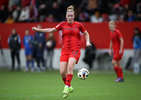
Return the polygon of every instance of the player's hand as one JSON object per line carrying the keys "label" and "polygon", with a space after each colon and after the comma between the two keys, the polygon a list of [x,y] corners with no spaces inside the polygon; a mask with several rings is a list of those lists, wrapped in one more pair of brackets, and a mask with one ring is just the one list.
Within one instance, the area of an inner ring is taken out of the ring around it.
{"label": "player's hand", "polygon": [[122,54],[122,50],[120,50],[119,52],[120,56]]}
{"label": "player's hand", "polygon": [[111,52],[113,51],[109,50],[109,55],[111,56],[112,55]]}
{"label": "player's hand", "polygon": [[31,43],[29,47],[32,48],[32,47]]}
{"label": "player's hand", "polygon": [[87,42],[86,45],[88,47],[92,46],[90,42]]}
{"label": "player's hand", "polygon": [[42,44],[40,42],[39,47],[42,47]]}
{"label": "player's hand", "polygon": [[33,27],[32,28],[33,31],[37,31],[38,30],[35,26]]}

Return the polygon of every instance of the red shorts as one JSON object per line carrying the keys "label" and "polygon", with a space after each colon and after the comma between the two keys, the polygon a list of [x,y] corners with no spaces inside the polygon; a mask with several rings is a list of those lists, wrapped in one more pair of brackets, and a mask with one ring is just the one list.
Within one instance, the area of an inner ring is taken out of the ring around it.
{"label": "red shorts", "polygon": [[60,58],[60,62],[68,62],[69,58],[71,58],[71,57],[76,59],[76,65],[78,63],[81,53],[80,49],[69,50],[67,49],[62,49]]}
{"label": "red shorts", "polygon": [[122,54],[119,54],[119,50],[114,50],[113,55],[113,60],[120,61],[121,60],[123,56],[124,51],[123,49]]}

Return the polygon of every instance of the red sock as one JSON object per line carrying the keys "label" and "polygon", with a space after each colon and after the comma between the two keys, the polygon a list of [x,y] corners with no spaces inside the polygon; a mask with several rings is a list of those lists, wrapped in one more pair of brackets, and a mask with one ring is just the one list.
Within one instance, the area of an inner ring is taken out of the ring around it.
{"label": "red sock", "polygon": [[65,85],[66,83],[66,78],[67,77],[63,78],[62,79]]}
{"label": "red sock", "polygon": [[118,66],[114,67],[114,69],[117,75],[117,78],[120,77],[120,72]]}
{"label": "red sock", "polygon": [[68,85],[70,87],[72,85],[70,84],[73,77],[73,75],[71,74],[67,74],[66,81],[66,85]]}
{"label": "red sock", "polygon": [[120,76],[123,80],[123,74],[121,66],[119,69],[120,75]]}

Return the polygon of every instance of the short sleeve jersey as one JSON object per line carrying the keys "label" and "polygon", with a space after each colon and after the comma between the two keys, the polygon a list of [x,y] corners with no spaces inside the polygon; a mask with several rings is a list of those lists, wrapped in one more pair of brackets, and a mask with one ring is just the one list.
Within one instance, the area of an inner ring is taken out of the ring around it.
{"label": "short sleeve jersey", "polygon": [[110,37],[112,41],[113,45],[113,49],[115,50],[119,50],[120,48],[120,39],[118,39],[122,37],[122,36],[121,32],[119,30],[115,29],[116,30],[112,33],[111,31],[110,33]]}
{"label": "short sleeve jersey", "polygon": [[64,47],[62,48],[69,49],[80,49],[81,41],[80,30],[83,34],[85,31],[85,29],[81,23],[75,21],[71,24],[69,24],[69,23],[64,21],[64,22],[61,23],[55,27],[58,31],[61,30],[62,30],[62,34],[63,44]]}

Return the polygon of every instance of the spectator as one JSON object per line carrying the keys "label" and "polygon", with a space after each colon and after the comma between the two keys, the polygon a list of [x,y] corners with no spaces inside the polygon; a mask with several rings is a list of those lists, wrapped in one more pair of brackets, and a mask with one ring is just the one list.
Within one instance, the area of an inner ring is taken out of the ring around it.
{"label": "spectator", "polygon": [[23,7],[20,14],[19,19],[18,21],[21,22],[27,22],[27,21],[29,18],[29,7],[27,7],[23,6]]}
{"label": "spectator", "polygon": [[13,11],[12,15],[15,22],[19,22],[18,21],[21,11],[21,7],[19,6]]}
{"label": "spectator", "polygon": [[103,20],[100,16],[100,12],[97,11],[93,14],[95,15],[90,16],[90,21],[94,23],[102,22]]}
{"label": "spectator", "polygon": [[123,16],[121,15],[117,15],[117,21],[120,22],[124,22]]}
{"label": "spectator", "polygon": [[[40,32],[36,32],[34,35],[35,41],[39,42],[38,43],[38,47],[36,48],[35,49],[35,53],[36,51],[35,56],[37,63],[37,71],[40,72],[40,67],[41,69],[41,70],[45,71],[45,67],[44,60],[43,55],[44,57],[44,49],[46,40],[45,37],[45,33]],[[41,25],[37,25],[37,28],[41,29]],[[40,66],[40,60],[42,64],[41,68]]]}
{"label": "spectator", "polygon": [[50,23],[54,22],[54,17],[51,13],[47,18],[46,16],[46,22]]}
{"label": "spectator", "polygon": [[40,22],[44,22],[46,18],[46,5],[45,4],[41,4],[39,7],[39,15],[40,13],[39,20]]}
{"label": "spectator", "polygon": [[14,23],[14,18],[13,20],[12,15],[9,15],[5,23],[9,24]]}
{"label": "spectator", "polygon": [[14,11],[13,7],[9,7],[8,10],[8,15],[12,15],[13,11]]}
{"label": "spectator", "polygon": [[96,48],[93,42],[92,41],[91,39],[90,41],[92,45],[93,46],[87,47],[86,48],[85,52],[85,56],[83,60],[83,61],[89,65],[89,69],[92,69],[92,65],[95,58],[95,53],[96,55],[95,51],[96,53]]}
{"label": "spectator", "polygon": [[62,17],[62,15],[60,11],[59,6],[57,2],[54,2],[51,9],[49,10],[49,14],[52,14],[54,16],[54,20],[57,21],[61,21],[62,19],[61,15]]}
{"label": "spectator", "polygon": [[102,22],[109,22],[109,18],[108,14],[104,13],[102,15],[102,20],[103,18]]}
{"label": "spectator", "polygon": [[28,21],[31,22],[37,22],[38,12],[37,8],[35,7],[37,6],[31,5],[30,6],[29,17]]}
{"label": "spectator", "polygon": [[124,18],[123,16],[124,21],[127,21],[128,17],[128,13],[130,9],[129,5],[127,4],[125,4],[123,12],[123,14]]}
{"label": "spectator", "polygon": [[139,58],[141,54],[141,33],[139,29],[140,28],[136,28],[134,29],[133,42],[134,53],[131,64],[129,68],[129,69],[133,69],[134,64],[137,63]]}
{"label": "spectator", "polygon": [[132,10],[129,10],[128,13],[128,17],[127,21],[130,22],[134,21],[135,20],[135,16],[133,14]]}
{"label": "spectator", "polygon": [[141,13],[140,11],[137,15],[136,20],[137,21],[141,21]]}
{"label": "spectator", "polygon": [[21,43],[21,39],[19,35],[17,34],[16,29],[12,29],[12,34],[9,36],[8,41],[9,46],[11,54],[12,64],[11,72],[12,71],[16,70],[15,69],[15,56],[16,56],[18,64],[17,72],[18,71],[20,70],[20,51]]}
{"label": "spectator", "polygon": [[51,70],[53,69],[52,64],[54,52],[54,50],[56,43],[54,36],[54,34],[53,33],[49,33],[48,37],[46,41],[46,45],[47,55],[47,61],[48,69]]}
{"label": "spectator", "polygon": [[98,0],[89,0],[88,2],[88,6],[87,11],[89,15],[93,15],[94,12],[95,14],[95,12],[98,8]]}
{"label": "spectator", "polygon": [[8,7],[8,1],[10,0],[0,0],[0,9],[2,5],[3,6],[6,8]]}
{"label": "spectator", "polygon": [[25,71],[29,71],[29,65],[30,61],[32,65],[31,72],[35,71],[34,70],[34,62],[32,58],[33,50],[32,51],[33,47],[33,45],[29,42],[34,39],[33,38],[33,37],[34,36],[30,35],[30,33],[28,29],[25,30],[25,35],[23,41],[23,42],[25,49],[26,65],[26,67]]}
{"label": "spectator", "polygon": [[0,11],[0,22],[5,22],[5,20],[6,20],[8,16],[8,12],[6,7],[3,5],[2,4]]}
{"label": "spectator", "polygon": [[82,10],[79,15],[79,16],[78,20],[81,21],[89,21],[90,18],[89,17],[88,13],[83,10]]}
{"label": "spectator", "polygon": [[136,10],[137,12],[141,12],[141,1],[139,0],[138,1],[136,5]]}

